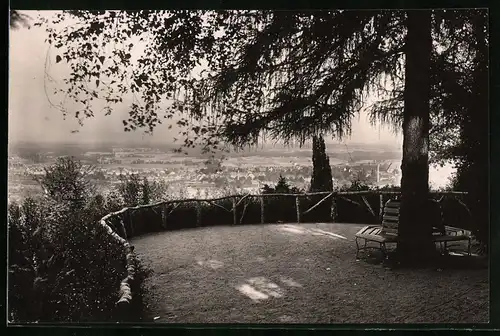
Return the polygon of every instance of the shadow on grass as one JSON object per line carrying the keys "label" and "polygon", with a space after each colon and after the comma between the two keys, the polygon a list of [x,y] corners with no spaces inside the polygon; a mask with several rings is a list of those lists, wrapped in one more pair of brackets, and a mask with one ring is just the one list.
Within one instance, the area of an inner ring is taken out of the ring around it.
{"label": "shadow on grass", "polygon": [[386,259],[382,252],[377,250],[362,253],[358,261],[374,265],[382,265],[387,268],[396,270],[397,269],[425,269],[448,270],[470,270],[487,269],[489,266],[489,258],[485,255],[470,255],[472,256],[452,252],[448,254],[439,255],[429,261],[423,263],[421,262],[416,263],[408,262],[403,263],[399,262],[395,250],[389,251]]}
{"label": "shadow on grass", "polygon": [[443,269],[458,269],[462,270],[475,269],[487,269],[489,265],[489,261],[487,256],[480,256],[474,255],[470,256],[466,255],[453,255],[449,254],[447,255],[443,255],[436,261],[436,265]]}
{"label": "shadow on grass", "polygon": [[427,261],[420,261],[414,262],[410,261],[406,261],[402,263],[398,261],[398,260],[394,251],[384,262],[386,266],[392,269],[424,269],[447,270],[469,270],[488,269],[488,258],[485,256],[478,256],[474,255],[470,256],[466,255],[456,255],[450,254],[438,255]]}

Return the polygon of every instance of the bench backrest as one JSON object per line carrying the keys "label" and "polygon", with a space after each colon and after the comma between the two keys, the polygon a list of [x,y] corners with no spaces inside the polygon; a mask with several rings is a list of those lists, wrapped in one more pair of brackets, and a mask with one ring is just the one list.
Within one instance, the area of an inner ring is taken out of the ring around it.
{"label": "bench backrest", "polygon": [[386,202],[384,207],[382,223],[382,233],[389,235],[397,235],[398,233],[399,216],[400,204],[400,200],[391,199]]}
{"label": "bench backrest", "polygon": [[[400,200],[395,199],[391,199],[386,202],[384,207],[382,223],[382,232],[387,235],[397,235],[398,233],[399,216],[400,208]],[[439,234],[444,234],[445,231],[441,206],[439,201],[430,198],[427,205],[427,209],[425,209],[429,221],[433,221],[433,229],[434,233]]]}

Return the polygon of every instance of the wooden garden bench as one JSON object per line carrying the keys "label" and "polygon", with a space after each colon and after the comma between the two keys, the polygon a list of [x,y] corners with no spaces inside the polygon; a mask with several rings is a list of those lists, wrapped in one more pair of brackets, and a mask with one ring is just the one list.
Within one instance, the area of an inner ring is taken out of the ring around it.
{"label": "wooden garden bench", "polygon": [[[387,252],[386,244],[391,243],[397,243],[399,217],[400,201],[392,199],[386,202],[383,213],[382,225],[373,225],[365,226],[355,234],[355,240],[357,249],[356,258],[358,258],[361,250],[373,248],[379,248],[386,258]],[[444,253],[448,249],[448,242],[468,241],[468,245],[467,254],[471,255],[471,237],[465,234],[465,230],[449,226],[442,225],[443,221],[441,210],[438,201],[432,200],[439,208],[439,216],[440,222],[434,227],[433,238],[434,243],[439,243]],[[368,242],[378,243],[380,247],[367,246]],[[364,245],[360,247],[359,240],[364,240]]]}

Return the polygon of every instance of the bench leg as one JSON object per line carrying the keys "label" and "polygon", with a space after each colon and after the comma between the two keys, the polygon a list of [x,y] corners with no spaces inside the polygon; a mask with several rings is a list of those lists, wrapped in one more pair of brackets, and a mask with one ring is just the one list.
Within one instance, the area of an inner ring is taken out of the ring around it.
{"label": "bench leg", "polygon": [[383,253],[384,259],[386,259],[388,255],[387,254],[386,244],[384,243],[382,243],[380,244],[382,253]]}
{"label": "bench leg", "polygon": [[[361,247],[358,241],[358,237],[355,238],[356,248],[356,259],[360,258],[359,257],[359,253],[362,249],[365,250],[367,249],[367,244],[368,240],[366,239],[364,239],[364,243]],[[384,259],[387,259],[388,258],[387,247],[386,249],[386,244],[385,242],[381,242],[380,244],[379,242],[381,252],[383,253]],[[377,247],[372,247],[375,248]]]}

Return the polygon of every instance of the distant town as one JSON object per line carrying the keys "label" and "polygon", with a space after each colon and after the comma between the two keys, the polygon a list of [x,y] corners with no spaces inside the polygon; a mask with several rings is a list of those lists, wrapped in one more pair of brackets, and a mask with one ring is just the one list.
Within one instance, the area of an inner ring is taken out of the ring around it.
{"label": "distant town", "polygon": [[[69,155],[94,168],[89,176],[104,192],[120,181],[121,177],[133,174],[164,183],[167,188],[170,197],[210,197],[218,194],[223,190],[227,192],[258,192],[265,184],[272,185],[276,183],[280,175],[286,178],[291,185],[307,190],[312,174],[311,148],[277,148],[257,149],[253,151],[226,153],[214,156],[199,153],[189,154],[175,153],[171,148],[145,147],[124,148],[117,146],[110,146],[98,148],[80,145],[52,146],[38,146],[26,144],[9,146],[9,199],[14,200],[41,193],[41,189],[38,185],[34,176],[44,173],[44,168],[55,161],[58,156]],[[352,151],[340,145],[329,145],[328,151],[335,186],[342,186],[356,180],[371,185],[398,185],[400,180],[400,160],[398,152],[388,150],[376,151],[371,148],[354,147]]]}

